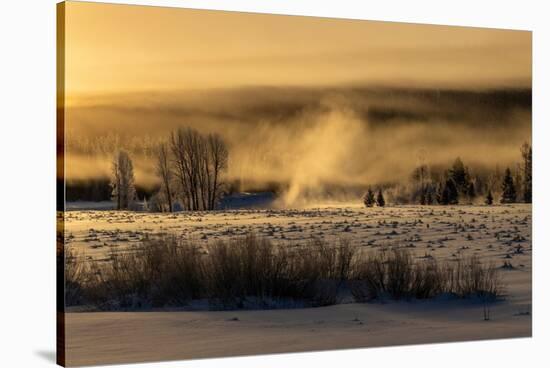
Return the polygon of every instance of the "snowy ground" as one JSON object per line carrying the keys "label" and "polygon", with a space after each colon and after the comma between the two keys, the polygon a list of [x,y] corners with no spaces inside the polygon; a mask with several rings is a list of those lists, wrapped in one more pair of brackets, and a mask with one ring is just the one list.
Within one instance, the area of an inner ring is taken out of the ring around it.
{"label": "snowy ground", "polygon": [[217,240],[254,232],[278,243],[306,244],[313,236],[329,240],[347,236],[356,245],[371,249],[389,246],[406,246],[419,256],[432,256],[441,259],[451,259],[459,255],[478,254],[481,258],[501,263],[506,256],[513,265],[522,268],[530,268],[531,242],[531,205],[510,205],[506,206],[456,206],[452,207],[432,206],[408,206],[366,209],[358,206],[340,207],[336,206],[295,210],[230,210],[213,212],[195,213],[179,212],[175,214],[114,211],[71,211],[65,213],[66,244],[87,256],[97,259],[106,256],[110,249],[123,250],[139,243],[144,237],[167,233],[173,233],[203,244]]}
{"label": "snowy ground", "polygon": [[[171,232],[204,244],[223,238],[255,232],[281,244],[306,242],[312,237],[322,237],[329,240],[345,236],[364,250],[375,250],[390,246],[408,247],[417,257],[434,257],[441,260],[451,260],[461,255],[477,254],[483,261],[493,263],[499,268],[508,289],[506,299],[491,305],[491,321],[483,321],[483,305],[476,301],[440,300],[359,304],[342,304],[323,308],[261,311],[184,311],[67,313],[66,317],[67,337],[67,363],[73,365],[146,361],[296,351],[377,346],[531,336],[531,205],[511,205],[506,206],[463,206],[445,207],[410,206],[367,209],[357,206],[329,206],[296,210],[231,210],[209,213],[156,214],[108,211],[71,211],[65,213],[66,238],[69,246],[79,250],[95,261],[105,260],[109,250],[123,251],[137,244],[145,236]],[[506,260],[512,268],[500,268]]]}

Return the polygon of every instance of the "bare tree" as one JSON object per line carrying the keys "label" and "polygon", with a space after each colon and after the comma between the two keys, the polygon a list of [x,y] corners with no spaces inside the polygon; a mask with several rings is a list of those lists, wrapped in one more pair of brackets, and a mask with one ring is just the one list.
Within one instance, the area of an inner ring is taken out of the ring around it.
{"label": "bare tree", "polygon": [[224,142],[219,135],[215,134],[208,135],[208,150],[212,167],[212,177],[210,185],[209,195],[210,203],[210,209],[214,209],[217,202],[220,198],[221,195],[222,183],[220,179],[221,173],[227,169],[228,163],[228,149]]}
{"label": "bare tree", "polygon": [[166,143],[161,143],[158,147],[156,151],[156,172],[161,181],[161,190],[163,193],[167,202],[169,212],[172,212],[173,208],[172,187],[171,189],[173,178],[172,171],[170,167],[169,157],[169,153],[168,148]]}
{"label": "bare tree", "polygon": [[196,148],[197,166],[197,170],[198,186],[197,191],[199,196],[201,209],[211,209],[209,203],[209,172],[208,147],[204,138],[205,137],[200,136],[196,143],[195,150]]}
{"label": "bare tree", "polygon": [[132,162],[127,152],[123,151],[119,151],[115,155],[112,165],[112,176],[111,181],[112,197],[116,199],[117,209],[128,209],[135,199],[136,193],[134,183],[135,181]]}
{"label": "bare tree", "polygon": [[172,152],[174,172],[178,181],[179,191],[179,198],[186,209],[189,205],[188,200],[188,168],[183,140],[183,133],[180,129],[175,132],[172,132],[170,138],[170,147]]}
{"label": "bare tree", "polygon": [[221,177],[222,172],[227,168],[228,158],[228,149],[219,135],[202,136],[196,131],[189,128],[181,128],[171,134],[170,141],[170,147],[173,157],[172,162],[173,170],[179,186],[179,195],[185,207],[189,210],[210,210],[214,209],[221,195],[222,182]]}

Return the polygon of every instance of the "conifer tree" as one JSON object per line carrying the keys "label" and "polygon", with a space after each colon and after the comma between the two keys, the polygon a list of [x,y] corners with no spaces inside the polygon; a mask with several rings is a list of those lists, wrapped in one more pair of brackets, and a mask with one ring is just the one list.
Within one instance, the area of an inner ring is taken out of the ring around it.
{"label": "conifer tree", "polygon": [[377,205],[380,207],[384,207],[385,205],[385,200],[383,196],[382,190],[380,189],[379,189],[376,200]]}
{"label": "conifer tree", "polygon": [[364,198],[364,203],[366,207],[373,207],[375,203],[375,198],[374,193],[370,187],[369,188]]}
{"label": "conifer tree", "polygon": [[475,187],[473,182],[470,182],[468,186],[467,194],[468,198],[471,203],[473,202],[476,196],[476,194]]}
{"label": "conifer tree", "polygon": [[459,193],[463,194],[467,194],[469,179],[469,174],[467,168],[458,156],[449,171],[449,176],[454,182],[456,188]]}
{"label": "conifer tree", "polygon": [[440,197],[440,204],[446,205],[453,204],[458,204],[458,191],[454,181],[450,176],[449,178],[447,178],[443,186],[442,187],[442,191]]}
{"label": "conifer tree", "polygon": [[514,185],[513,178],[511,172],[509,168],[506,168],[502,184],[502,192],[501,203],[514,203],[516,200],[516,190]]}

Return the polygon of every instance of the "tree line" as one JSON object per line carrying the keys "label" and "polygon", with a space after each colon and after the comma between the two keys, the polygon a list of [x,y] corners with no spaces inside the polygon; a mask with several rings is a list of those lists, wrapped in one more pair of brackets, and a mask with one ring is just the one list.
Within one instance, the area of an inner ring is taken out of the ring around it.
{"label": "tree line", "polygon": [[[420,165],[413,170],[409,182],[405,185],[400,185],[386,188],[386,193],[391,196],[392,202],[399,204],[407,203],[425,205],[450,205],[462,203],[471,204],[482,199],[485,204],[493,204],[495,197],[502,203],[532,203],[532,146],[526,142],[520,148],[521,160],[514,168],[507,167],[502,173],[497,166],[494,172],[488,173],[476,172],[463,163],[460,157],[456,158],[450,168],[439,172],[424,164]],[[374,194],[370,188],[363,199],[366,207],[371,207],[379,201],[374,199]],[[380,187],[378,197],[384,198]],[[386,203],[383,199],[382,206]]]}
{"label": "tree line", "polygon": [[[222,177],[228,166],[228,149],[222,138],[217,134],[210,134],[204,135],[191,128],[180,128],[171,133],[167,140],[158,144],[155,150],[155,171],[160,183],[159,189],[151,198],[147,206],[149,210],[171,212],[178,209],[195,211],[200,210],[214,210],[223,194],[225,183]],[[115,155],[112,165],[111,185],[112,189],[112,197],[116,204],[116,209],[130,209],[135,199],[135,193],[133,165],[128,153],[124,151],[118,151]]]}
{"label": "tree line", "polygon": [[[387,196],[390,202],[398,204],[414,203],[424,205],[450,205],[462,203],[469,204],[482,200],[487,204],[493,204],[495,198],[502,203],[532,202],[532,146],[525,142],[520,148],[521,160],[514,168],[507,167],[502,174],[498,167],[491,173],[475,171],[470,168],[458,157],[448,169],[439,172],[425,164],[420,165],[413,170],[408,183],[390,187],[379,186],[376,195],[370,186],[363,200],[366,207],[385,206]],[[190,128],[179,128],[171,133],[166,141],[160,142],[154,150],[155,171],[160,183],[159,189],[151,198],[145,209],[156,211],[171,212],[175,210],[187,210],[194,211],[215,209],[223,195],[226,185],[223,178],[228,166],[229,156],[227,146],[218,134],[202,134]],[[111,195],[116,204],[116,209],[134,209],[136,193],[133,164],[128,152],[119,149],[112,160]]]}

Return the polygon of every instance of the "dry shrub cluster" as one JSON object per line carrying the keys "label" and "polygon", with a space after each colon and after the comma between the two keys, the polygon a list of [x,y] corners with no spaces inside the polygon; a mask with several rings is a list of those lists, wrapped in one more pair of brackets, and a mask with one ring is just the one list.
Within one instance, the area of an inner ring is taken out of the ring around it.
{"label": "dry shrub cluster", "polygon": [[283,302],[301,302],[311,306],[317,306],[335,304],[338,300],[338,292],[347,278],[354,250],[348,242],[342,241],[336,246],[329,246],[325,241],[313,240],[308,246],[293,249],[287,246],[277,246],[266,239],[250,235],[246,237],[236,238],[225,242],[221,241],[209,248],[209,254],[205,261],[205,285],[206,295],[212,304],[224,308],[244,308],[251,304],[267,307]]}
{"label": "dry shrub cluster", "polygon": [[440,263],[434,260],[414,260],[409,251],[393,250],[367,254],[361,253],[344,238],[334,245],[322,240],[312,240],[306,246],[276,245],[264,238],[251,235],[216,242],[204,249],[188,241],[171,236],[146,240],[136,249],[111,254],[109,262],[87,262],[69,250],[66,257],[66,305],[92,305],[102,310],[184,306],[195,300],[207,300],[211,309],[270,308],[284,306],[322,306],[339,303],[343,290],[350,290],[355,300],[360,302],[389,297],[394,299],[411,298],[431,298],[446,292],[462,297],[474,296],[494,299],[502,293],[502,285],[496,268],[482,265],[476,258]]}
{"label": "dry shrub cluster", "polygon": [[[69,247],[64,253],[65,260],[64,263],[65,289],[65,305],[69,306],[82,304],[84,302],[83,293],[83,289],[85,282],[84,277],[85,279],[87,273],[85,267],[85,263],[82,257]],[[63,257],[63,252],[61,252],[61,257]]]}
{"label": "dry shrub cluster", "polygon": [[81,270],[81,287],[83,291],[83,298],[86,302],[104,310],[171,306],[186,305],[190,300],[200,298],[203,285],[203,258],[200,250],[188,243],[184,243],[172,236],[167,236],[160,239],[147,239],[136,249],[125,252],[110,252],[110,262],[91,262]]}
{"label": "dry shrub cluster", "polygon": [[477,297],[487,300],[493,300],[502,295],[504,288],[496,267],[490,264],[484,266],[476,256],[460,259],[455,262],[439,262],[434,259],[415,261],[408,251],[398,249],[365,255],[356,260],[352,268],[353,272],[349,280],[351,292],[356,300],[360,302],[389,297],[395,299],[411,298],[422,299],[432,298],[442,294],[451,294],[460,298]]}

